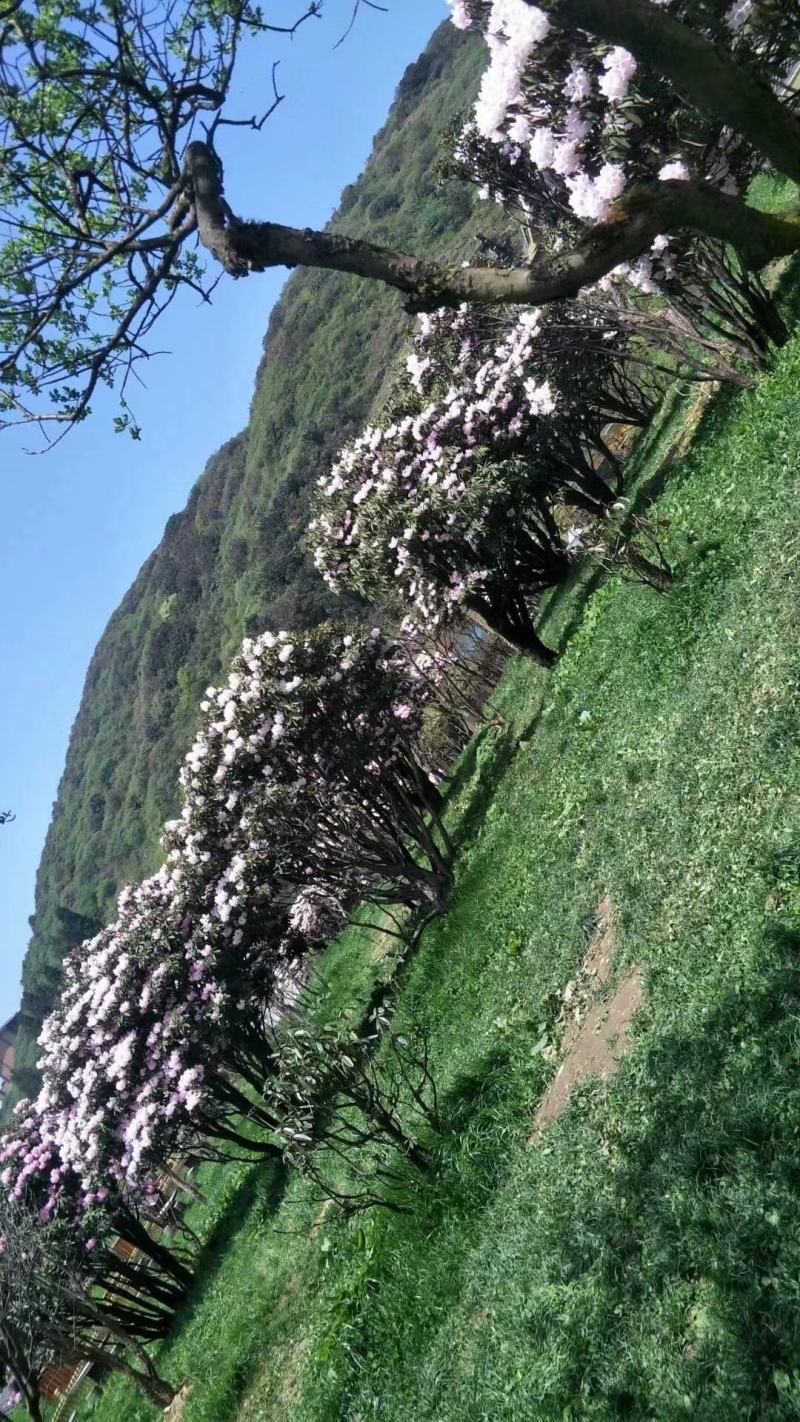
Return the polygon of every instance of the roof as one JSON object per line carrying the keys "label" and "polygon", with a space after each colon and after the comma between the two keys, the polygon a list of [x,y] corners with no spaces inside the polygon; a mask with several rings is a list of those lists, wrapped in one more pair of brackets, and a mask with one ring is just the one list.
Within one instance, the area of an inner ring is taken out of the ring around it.
{"label": "roof", "polygon": [[13,1016],[6,1021],[0,1028],[0,1037],[7,1035],[16,1035],[19,1029],[21,1016],[19,1009]]}

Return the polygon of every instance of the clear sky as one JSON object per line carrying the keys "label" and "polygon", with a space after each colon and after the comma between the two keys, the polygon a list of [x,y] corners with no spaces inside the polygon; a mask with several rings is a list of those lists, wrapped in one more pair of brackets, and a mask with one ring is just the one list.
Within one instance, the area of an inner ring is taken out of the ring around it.
{"label": "clear sky", "polygon": [[[0,827],[0,1022],[18,1007],[20,965],[28,940],[35,876],[89,659],[110,615],[161,536],[166,519],[181,507],[212,452],[245,425],[268,314],[287,276],[282,270],[236,282],[224,277],[210,309],[188,295],[174,303],[158,332],[158,346],[169,353],[141,368],[148,385],[131,401],[144,434],[140,443],[112,432],[112,405],[97,398],[92,416],[50,453],[30,456],[24,450],[35,441],[26,431],[0,433],[0,638],[3,690],[0,699],[0,809],[13,808],[17,821]],[[325,0],[325,19],[308,22],[292,41],[267,36],[245,52],[234,96],[243,115],[258,111],[270,86],[271,60],[280,57],[280,87],[287,97],[259,135],[228,129],[220,137],[228,198],[239,215],[320,227],[335,207],[342,188],[360,173],[405,67],[418,56],[436,25],[448,15],[442,0],[389,0],[385,15],[363,6],[347,42],[333,49],[351,15],[353,0]],[[266,15],[286,15],[291,5],[266,4]]]}

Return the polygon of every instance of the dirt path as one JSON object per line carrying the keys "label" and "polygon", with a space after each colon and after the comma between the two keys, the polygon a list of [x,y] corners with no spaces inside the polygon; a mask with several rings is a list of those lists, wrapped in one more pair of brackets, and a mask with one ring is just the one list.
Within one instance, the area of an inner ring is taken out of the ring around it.
{"label": "dirt path", "polygon": [[548,1125],[564,1112],[576,1087],[593,1077],[608,1081],[613,1077],[630,1043],[630,1027],[643,999],[643,985],[641,973],[634,968],[624,976],[610,996],[598,1001],[598,994],[609,978],[618,941],[618,927],[612,901],[607,896],[598,904],[595,928],[578,977],[564,992],[561,1018],[565,1025],[560,1051],[561,1065],[540,1102],[536,1112],[531,1144],[537,1143]]}

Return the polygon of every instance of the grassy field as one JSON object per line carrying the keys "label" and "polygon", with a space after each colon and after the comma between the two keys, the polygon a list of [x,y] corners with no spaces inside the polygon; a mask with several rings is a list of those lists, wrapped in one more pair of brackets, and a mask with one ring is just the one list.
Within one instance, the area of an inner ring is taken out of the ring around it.
{"label": "grassy field", "polygon": [[[197,1222],[209,1239],[193,1303],[161,1361],[173,1382],[193,1378],[185,1422],[528,1422],[532,1419],[785,1419],[800,1417],[800,742],[800,343],[794,341],[755,391],[719,395],[684,459],[669,458],[687,411],[677,398],[635,457],[640,488],[666,483],[655,510],[677,578],[667,597],[623,580],[584,579],[552,604],[545,631],[566,649],[552,675],[517,659],[496,695],[508,729],[483,731],[466,753],[453,792],[453,819],[463,840],[452,910],[426,936],[402,976],[399,1017],[427,1025],[451,1124],[436,1173],[404,1216],[377,1211],[344,1223],[303,1185],[239,1166],[206,1171],[209,1200]],[[608,992],[634,964],[643,974],[645,995],[631,1047],[611,1085],[587,1084],[537,1144],[530,1140],[537,1103],[556,1069],[565,990],[579,971],[600,899],[608,894],[616,910],[619,942]],[[328,1011],[359,1010],[376,978],[394,966],[375,937],[353,931],[327,958]],[[95,1422],[143,1422],[154,1413],[115,1382],[80,1415]]]}

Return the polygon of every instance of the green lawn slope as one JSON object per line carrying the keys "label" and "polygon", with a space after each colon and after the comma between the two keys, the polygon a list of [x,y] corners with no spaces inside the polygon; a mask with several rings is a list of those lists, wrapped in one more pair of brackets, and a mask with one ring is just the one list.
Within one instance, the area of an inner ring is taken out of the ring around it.
{"label": "green lawn slope", "polygon": [[[377,1211],[345,1224],[300,1185],[250,1171],[207,1167],[213,1220],[196,1295],[162,1361],[172,1381],[193,1380],[184,1422],[509,1422],[633,1419],[791,1419],[800,1415],[800,1070],[800,530],[800,343],[796,339],[754,391],[717,396],[686,457],[675,457],[693,402],[677,393],[633,459],[638,490],[663,490],[653,510],[677,576],[667,597],[616,577],[601,584],[587,574],[550,605],[548,633],[565,647],[554,673],[515,660],[496,695],[509,728],[484,731],[466,751],[452,794],[452,824],[463,845],[451,911],[426,934],[400,979],[399,1019],[425,1023],[452,1126],[440,1147],[440,1168],[403,1216]],[[588,1083],[538,1141],[532,1139],[536,1108],[559,1063],[565,994],[578,975],[599,903],[607,895],[615,906],[618,945],[607,993],[634,968],[643,975],[644,998],[627,1055],[611,1084]],[[329,952],[327,1010],[357,1009],[375,975],[393,969],[374,936],[353,931]],[[80,1414],[97,1422],[145,1422],[149,1408],[116,1383]]]}

